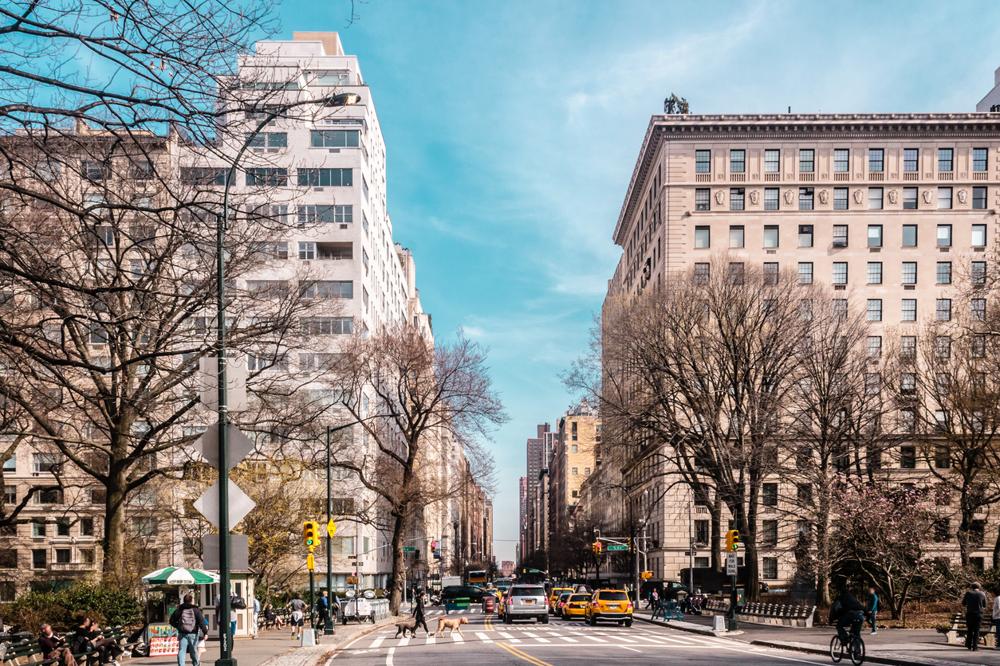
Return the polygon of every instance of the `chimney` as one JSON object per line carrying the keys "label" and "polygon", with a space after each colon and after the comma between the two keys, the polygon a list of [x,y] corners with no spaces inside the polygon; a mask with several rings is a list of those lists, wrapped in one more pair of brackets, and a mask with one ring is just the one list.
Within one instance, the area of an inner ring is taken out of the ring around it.
{"label": "chimney", "polygon": [[325,56],[344,56],[344,51],[339,36],[338,32],[293,32],[293,41],[319,41],[323,46]]}

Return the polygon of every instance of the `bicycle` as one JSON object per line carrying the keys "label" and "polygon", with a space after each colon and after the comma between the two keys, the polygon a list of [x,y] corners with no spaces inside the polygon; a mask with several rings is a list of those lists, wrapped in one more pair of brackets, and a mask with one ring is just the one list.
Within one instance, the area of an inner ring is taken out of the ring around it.
{"label": "bicycle", "polygon": [[830,647],[830,657],[834,663],[839,663],[846,654],[850,659],[853,666],[859,666],[864,663],[865,653],[865,645],[863,640],[860,635],[861,623],[852,624],[849,635],[850,647],[846,650],[838,634],[835,634],[831,640]]}

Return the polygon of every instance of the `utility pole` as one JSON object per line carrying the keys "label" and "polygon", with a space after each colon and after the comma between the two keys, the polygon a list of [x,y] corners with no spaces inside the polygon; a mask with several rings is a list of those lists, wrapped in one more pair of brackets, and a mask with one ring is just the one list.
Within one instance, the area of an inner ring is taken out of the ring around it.
{"label": "utility pole", "polygon": [[332,522],[332,477],[331,454],[331,431],[328,425],[326,431],[326,496],[327,518],[326,561],[327,616],[323,630],[324,635],[331,635],[335,634],[333,613],[332,570],[332,558],[333,554],[332,541],[333,536],[330,529]]}
{"label": "utility pole", "polygon": [[691,494],[689,502],[689,591],[688,589],[689,599],[694,593],[694,556],[696,539],[694,534],[693,511],[693,489],[691,489]]}

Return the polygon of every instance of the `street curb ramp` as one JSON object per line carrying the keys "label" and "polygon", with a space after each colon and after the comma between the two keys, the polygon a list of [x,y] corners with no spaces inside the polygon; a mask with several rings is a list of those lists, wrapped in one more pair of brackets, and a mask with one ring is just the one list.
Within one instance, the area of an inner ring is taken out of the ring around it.
{"label": "street curb ramp", "polygon": [[[865,654],[865,662],[894,665],[895,666],[969,666],[969,662],[960,662],[917,657],[892,657],[879,655]],[[813,644],[781,641],[763,640],[752,640],[749,644],[757,646],[788,650],[820,655],[829,655],[829,650],[820,648]]]}
{"label": "street curb ramp", "polygon": [[733,631],[726,631],[716,632],[710,628],[699,625],[678,620],[668,621],[659,621],[638,615],[632,615],[636,619],[657,626],[670,628],[676,630],[701,635],[720,637],[731,637],[743,634],[741,630]]}
{"label": "street curb ramp", "polygon": [[328,663],[337,652],[342,648],[344,643],[354,641],[400,621],[403,616],[390,616],[381,621],[369,626],[354,634],[346,641],[340,640],[331,644],[323,644],[312,647],[293,647],[281,654],[273,656],[260,664],[260,666],[321,666]]}

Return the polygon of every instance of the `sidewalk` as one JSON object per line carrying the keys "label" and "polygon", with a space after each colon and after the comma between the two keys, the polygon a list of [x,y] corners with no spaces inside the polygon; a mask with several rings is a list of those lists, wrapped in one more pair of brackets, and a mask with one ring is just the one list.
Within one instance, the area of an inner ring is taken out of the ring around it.
{"label": "sidewalk", "polygon": [[[305,648],[298,647],[298,641],[292,641],[290,629],[262,631],[256,639],[237,639],[234,644],[233,656],[241,666],[315,666],[321,663],[339,646],[361,635],[375,631],[384,626],[398,621],[397,617],[391,617],[374,624],[360,624],[352,622],[347,625],[337,624],[335,636],[318,636],[318,646]],[[177,666],[177,656],[162,656],[132,659],[125,663],[137,666]],[[200,660],[203,665],[211,665],[219,656],[219,644],[217,640],[209,640],[206,651],[200,654]]]}
{"label": "sidewalk", "polygon": [[[962,645],[948,645],[944,635],[933,630],[883,629],[874,637],[866,632],[862,634],[866,647],[866,662],[904,665],[913,664],[940,666],[979,664],[1000,666],[1000,651],[982,647],[976,652],[967,651]],[[739,622],[740,634],[732,639],[750,643],[827,655],[834,630],[828,626],[806,629],[753,624],[748,622]],[[712,635],[712,616],[687,616],[684,621],[674,621],[664,622],[659,618],[651,623],[681,630]],[[635,617],[649,623],[650,611],[638,611]]]}

